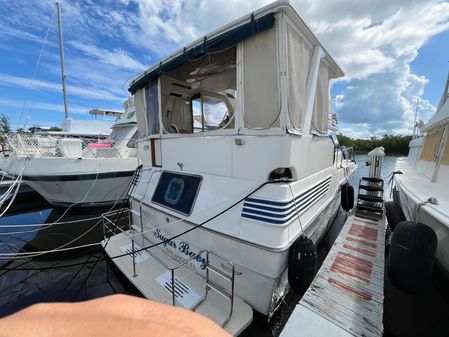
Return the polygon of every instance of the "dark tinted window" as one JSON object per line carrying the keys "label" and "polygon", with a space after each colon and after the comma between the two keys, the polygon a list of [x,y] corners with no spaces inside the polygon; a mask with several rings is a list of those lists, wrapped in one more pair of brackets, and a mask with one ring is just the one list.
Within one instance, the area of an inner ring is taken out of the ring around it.
{"label": "dark tinted window", "polygon": [[196,196],[198,192],[202,177],[194,175],[190,175],[164,171],[161,175],[157,186],[152,198],[152,202],[169,208],[189,216],[190,212],[191,213]]}

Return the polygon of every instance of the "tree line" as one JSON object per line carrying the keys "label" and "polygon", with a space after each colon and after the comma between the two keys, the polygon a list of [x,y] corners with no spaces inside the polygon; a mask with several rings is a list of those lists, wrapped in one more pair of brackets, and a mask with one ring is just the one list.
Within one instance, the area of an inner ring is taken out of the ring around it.
{"label": "tree line", "polygon": [[[6,137],[4,137],[12,132],[12,131],[10,123],[9,118],[8,116],[2,113],[0,116],[0,143],[4,143],[6,141]],[[19,128],[15,131],[18,133],[33,133],[41,131],[43,131],[43,129],[37,126],[31,126],[33,127],[29,127],[26,131],[24,128]],[[52,126],[52,127],[45,129],[45,131],[61,131],[63,130],[59,127]]]}
{"label": "tree line", "polygon": [[338,141],[341,146],[353,147],[357,153],[367,153],[376,147],[381,146],[385,148],[385,153],[388,154],[407,155],[409,148],[409,143],[413,137],[409,135],[385,135],[380,138],[376,137],[372,137],[369,139],[355,139],[341,134],[337,134]]}

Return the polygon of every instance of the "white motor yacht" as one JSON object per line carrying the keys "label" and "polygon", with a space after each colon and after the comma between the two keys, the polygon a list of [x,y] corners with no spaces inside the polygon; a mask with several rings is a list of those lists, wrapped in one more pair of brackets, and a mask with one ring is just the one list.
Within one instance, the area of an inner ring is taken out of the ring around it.
{"label": "white motor yacht", "polygon": [[[186,46],[147,70],[132,81],[129,90],[134,95],[139,133],[138,154],[142,167],[138,181],[130,196],[130,208],[103,214],[106,237],[103,243],[105,251],[112,261],[145,297],[194,310],[212,319],[236,336],[251,322],[253,309],[267,316],[273,311],[288,288],[287,276],[289,249],[301,235],[307,236],[315,244],[321,239],[339,209],[341,187],[357,166],[336,148],[328,130],[330,104],[329,81],[344,74],[288,1],[278,1],[232,22]],[[132,219],[126,232],[115,223],[118,217]]]}
{"label": "white motor yacht", "polygon": [[131,98],[125,102],[125,112],[118,117],[112,128],[112,132],[107,136],[99,136],[95,137],[90,133],[83,133],[79,135],[66,132],[47,134],[23,134],[17,133],[8,137],[9,157],[5,162],[3,168],[9,175],[15,177],[22,173],[22,180],[40,194],[51,204],[55,206],[70,206],[74,207],[107,205],[127,199],[127,192],[132,176],[138,165],[136,150],[137,129],[135,109]]}
{"label": "white motor yacht", "polygon": [[445,271],[449,271],[449,146],[448,142],[449,132],[449,76],[448,76],[443,95],[435,114],[423,128],[423,136],[410,140],[408,157],[398,159],[395,168],[403,173],[395,175],[395,198],[400,204],[407,218],[430,226],[436,233],[438,240],[436,259]]}

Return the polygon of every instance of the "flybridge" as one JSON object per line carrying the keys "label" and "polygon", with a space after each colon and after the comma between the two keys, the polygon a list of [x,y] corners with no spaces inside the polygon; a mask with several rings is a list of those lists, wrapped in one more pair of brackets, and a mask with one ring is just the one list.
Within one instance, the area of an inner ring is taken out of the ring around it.
{"label": "flybridge", "polygon": [[232,46],[241,41],[266,30],[273,27],[275,19],[274,17],[274,13],[270,13],[260,18],[256,19],[251,14],[250,22],[242,25],[211,39],[204,38],[203,43],[189,49],[185,48],[181,54],[173,58],[161,63],[150,71],[143,74],[143,75],[132,82],[129,91],[133,94],[147,83],[155,79],[166,72],[174,69],[180,66],[187,61],[197,59],[207,54],[221,51]]}

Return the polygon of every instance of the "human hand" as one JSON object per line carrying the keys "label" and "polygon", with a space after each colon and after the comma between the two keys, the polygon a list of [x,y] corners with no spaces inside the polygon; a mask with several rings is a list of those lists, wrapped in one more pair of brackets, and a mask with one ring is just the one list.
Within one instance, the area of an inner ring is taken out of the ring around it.
{"label": "human hand", "polygon": [[116,337],[124,337],[128,336],[137,337],[149,336],[154,337],[229,337],[228,333],[212,321],[196,313],[180,308],[166,305],[136,297],[124,295],[113,295],[98,299],[75,303],[47,303],[33,305],[19,312],[0,320],[0,337],[20,337],[24,336],[31,337],[97,337],[101,336]]}

